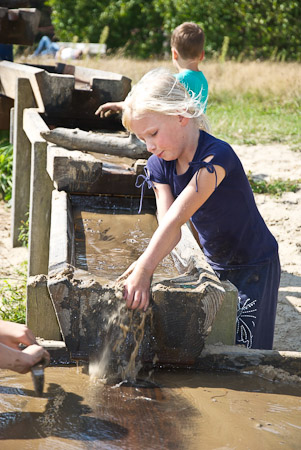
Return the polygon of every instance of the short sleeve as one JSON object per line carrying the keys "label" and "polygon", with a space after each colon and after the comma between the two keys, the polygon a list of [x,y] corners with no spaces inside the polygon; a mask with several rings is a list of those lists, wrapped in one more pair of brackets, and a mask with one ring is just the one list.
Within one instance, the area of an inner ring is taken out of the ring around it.
{"label": "short sleeve", "polygon": [[237,166],[239,160],[237,156],[230,145],[220,140],[218,145],[212,144],[207,150],[207,155],[203,159],[207,156],[213,155],[213,159],[209,162],[214,165],[218,165],[224,168],[228,176]]}
{"label": "short sleeve", "polygon": [[169,184],[166,172],[165,161],[159,158],[155,155],[153,155],[148,159],[146,167],[149,173],[149,177],[151,181],[158,183],[165,184]]}

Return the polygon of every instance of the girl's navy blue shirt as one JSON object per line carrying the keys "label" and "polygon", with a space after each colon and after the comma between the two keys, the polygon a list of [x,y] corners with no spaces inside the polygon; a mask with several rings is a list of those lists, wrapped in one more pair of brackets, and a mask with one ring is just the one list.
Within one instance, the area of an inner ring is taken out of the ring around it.
{"label": "girl's navy blue shirt", "polygon": [[198,233],[205,256],[212,267],[217,270],[234,269],[265,263],[277,253],[278,245],[275,239],[267,227],[257,208],[252,190],[239,158],[229,144],[214,137],[204,131],[200,131],[198,145],[192,162],[185,174],[177,175],[176,170],[176,160],[170,161],[165,161],[152,154],[147,163],[150,180],[154,182],[169,185],[175,198],[180,194],[190,181],[193,176],[204,164],[203,160],[210,155],[214,155],[212,159],[203,169],[212,172],[212,164],[223,167],[226,173],[225,177],[209,198],[194,214],[191,219]]}

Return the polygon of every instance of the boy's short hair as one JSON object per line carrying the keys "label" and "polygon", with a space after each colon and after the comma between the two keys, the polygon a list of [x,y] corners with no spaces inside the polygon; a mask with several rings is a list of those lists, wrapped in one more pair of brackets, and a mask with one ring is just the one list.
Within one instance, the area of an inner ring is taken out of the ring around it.
{"label": "boy's short hair", "polygon": [[196,23],[192,22],[185,22],[175,28],[171,36],[171,47],[175,48],[183,59],[192,59],[196,58],[200,56],[204,49],[204,44],[205,38],[204,31]]}

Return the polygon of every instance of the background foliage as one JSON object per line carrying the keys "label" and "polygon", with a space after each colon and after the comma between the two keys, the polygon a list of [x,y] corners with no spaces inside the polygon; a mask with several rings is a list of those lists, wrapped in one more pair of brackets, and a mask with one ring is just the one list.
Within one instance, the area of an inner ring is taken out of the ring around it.
{"label": "background foliage", "polygon": [[6,201],[10,200],[12,192],[12,177],[13,155],[13,148],[9,141],[8,132],[1,130],[0,133],[0,200],[2,199]]}
{"label": "background foliage", "polygon": [[121,49],[127,55],[144,58],[164,55],[169,49],[169,37],[172,30],[183,21],[194,21],[203,27],[206,34],[206,56],[219,56],[225,37],[229,37],[228,57],[240,60],[247,58],[251,59],[294,60],[301,61],[301,43],[300,26],[301,8],[299,0],[188,0],[184,2],[179,0],[50,0],[45,3],[52,8],[52,21],[59,39],[63,41],[71,41],[76,40],[90,42],[98,42],[103,28],[108,25],[109,31],[107,42],[108,49],[113,52]]}

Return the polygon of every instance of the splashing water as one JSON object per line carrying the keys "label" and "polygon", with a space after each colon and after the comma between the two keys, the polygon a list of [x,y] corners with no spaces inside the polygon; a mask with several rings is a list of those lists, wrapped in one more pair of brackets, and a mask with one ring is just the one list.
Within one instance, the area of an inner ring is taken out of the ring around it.
{"label": "splashing water", "polygon": [[116,286],[116,298],[113,305],[113,310],[106,319],[105,330],[105,339],[99,354],[93,358],[89,365],[89,374],[91,379],[99,379],[104,382],[107,382],[113,378],[125,381],[135,382],[138,374],[142,367],[141,357],[138,353],[144,337],[145,324],[147,319],[152,320],[152,309],[150,308],[145,312],[138,310],[129,310],[122,299],[120,302],[120,288]]}

